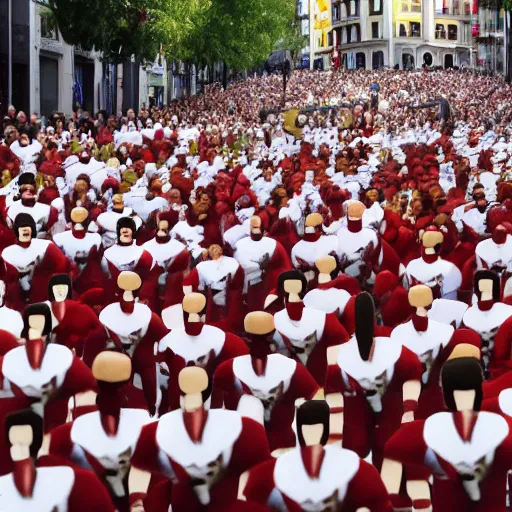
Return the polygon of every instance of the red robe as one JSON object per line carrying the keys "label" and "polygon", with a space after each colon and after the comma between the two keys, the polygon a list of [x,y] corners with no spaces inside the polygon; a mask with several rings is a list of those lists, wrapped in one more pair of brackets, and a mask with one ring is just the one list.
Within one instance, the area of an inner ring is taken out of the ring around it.
{"label": "red robe", "polygon": [[[23,299],[30,303],[43,302],[48,299],[48,283],[53,274],[74,274],[74,267],[54,243],[45,240],[33,239],[27,249],[17,245],[8,246],[1,254],[6,266],[5,282],[11,284],[10,291],[14,294],[15,302],[10,301],[14,308],[19,310],[23,309]],[[13,285],[18,281],[18,286]]]}
{"label": "red robe", "polygon": [[[212,383],[215,370],[222,363],[235,357],[249,354],[249,349],[243,340],[237,336],[210,325],[203,325],[201,333],[197,336],[191,336],[187,334],[184,328],[175,328],[166,336],[161,339],[158,350],[158,357],[161,371],[168,372],[171,376],[176,373],[176,354],[180,359],[180,364],[183,360],[186,366],[199,366],[207,371],[210,383]],[[176,387],[169,384],[169,410],[180,408],[179,393],[176,393]]]}
{"label": "red robe", "polygon": [[477,419],[469,441],[464,443],[456,427],[458,413],[440,412],[425,420],[419,420],[402,426],[386,444],[384,457],[406,464],[430,470],[434,476],[432,499],[433,510],[437,512],[451,512],[455,510],[470,510],[474,512],[504,512],[508,510],[506,506],[506,480],[512,454],[512,439],[507,421],[497,414],[486,412],[477,412]]}
{"label": "red robe", "polygon": [[242,239],[237,243],[234,255],[242,267],[245,274],[244,293],[247,297],[247,312],[263,310],[265,299],[272,290],[277,288],[278,279],[281,273],[293,269],[288,254],[279,242],[271,238],[265,236],[259,241],[255,241],[248,237]]}
{"label": "red robe", "polygon": [[292,323],[286,309],[281,310],[274,315],[276,333],[274,338],[281,349],[286,349],[292,358],[302,363],[309,371],[320,387],[324,386],[327,370],[327,351],[328,347],[342,344],[349,339],[349,335],[333,313],[328,315],[321,311],[305,307],[300,321]]}
{"label": "red robe", "polygon": [[55,455],[87,469],[92,469],[108,490],[118,509],[124,512],[129,512],[129,506],[127,482],[130,467],[129,459],[134,450],[143,425],[149,423],[150,419],[148,412],[140,409],[122,409],[117,433],[112,436],[108,436],[103,429],[99,412],[92,412],[81,416],[74,421],[58,427],[52,431],[49,451],[50,455]]}
{"label": "red robe", "polygon": [[251,470],[244,492],[247,500],[274,507],[283,500],[288,512],[297,512],[314,509],[305,507],[317,506],[314,510],[327,510],[326,506],[330,505],[329,510],[343,510],[343,512],[354,512],[365,506],[373,512],[389,512],[393,510],[383,483],[376,469],[370,464],[360,459],[355,453],[333,446],[326,446],[319,477],[321,485],[314,479],[310,478],[305,470],[300,447],[288,452],[278,458],[264,462]]}
{"label": "red robe", "polygon": [[343,446],[356,452],[360,457],[365,458],[371,450],[375,466],[380,469],[384,447],[387,440],[400,426],[404,411],[403,386],[406,381],[421,381],[423,367],[418,358],[413,352],[388,338],[379,337],[375,339],[376,346],[371,364],[362,362],[355,337],[340,349],[337,366],[330,366],[326,386],[326,394],[340,392],[344,394],[344,421]]}
{"label": "red robe", "polygon": [[[184,425],[183,412],[179,410],[166,414],[157,422],[150,423],[144,427],[131,460],[133,467],[170,478],[173,482],[170,498],[173,512],[199,512],[205,509],[201,502],[205,504],[209,512],[221,512],[236,501],[240,475],[252,467],[270,458],[268,445],[263,427],[253,420],[241,417],[237,412],[216,409],[209,412],[200,443],[192,443]],[[158,508],[150,509],[146,508],[146,512],[155,512],[167,509],[169,502],[159,501]]]}
{"label": "red robe", "polygon": [[12,474],[6,475],[0,478],[0,505],[8,504],[8,510],[37,510],[41,512],[60,512],[65,507],[70,512],[115,512],[115,508],[106,490],[101,484],[94,474],[89,471],[73,467],[63,465],[59,459],[54,457],[44,457],[38,460],[37,474],[31,498],[23,498],[15,486]]}
{"label": "red robe", "polygon": [[[159,342],[168,332],[161,319],[144,304],[136,303],[133,314],[126,314],[122,312],[120,303],[112,303],[101,312],[99,320],[102,325],[92,332],[86,340],[83,360],[90,367],[95,358],[102,350],[113,348],[123,351],[131,357],[133,376],[137,374],[140,378],[140,385],[144,393],[150,412],[154,413],[157,396],[156,365],[154,350],[155,343]],[[171,360],[175,358],[170,355]]]}
{"label": "red robe", "polygon": [[272,354],[267,357],[265,375],[257,376],[252,366],[250,355],[240,356],[224,362],[218,366],[214,374],[211,407],[216,408],[224,407],[230,410],[236,410],[241,397],[246,394],[254,396],[261,400],[265,413],[265,428],[271,451],[281,448],[295,447],[296,441],[295,434],[292,429],[292,425],[295,415],[295,401],[300,398],[312,399],[318,391],[319,386],[304,366],[291,359],[279,354]]}
{"label": "red robe", "polygon": [[[89,333],[101,326],[97,316],[89,306],[67,298],[63,303],[54,303],[47,302],[52,312],[53,326],[51,336],[52,342],[67,346],[70,349],[74,349],[77,356],[82,357],[86,338]],[[58,319],[60,308],[63,308],[63,318]]]}
{"label": "red robe", "polygon": [[[89,368],[67,348],[56,344],[48,344],[40,371],[34,370],[29,366],[25,348],[20,346],[11,350],[4,356],[0,358],[0,374],[2,381],[0,392],[0,419],[9,413],[29,407],[34,404],[42,402],[44,407],[44,424],[45,432],[49,432],[52,428],[65,423],[67,418],[69,399],[79,393],[96,389],[96,382]],[[12,468],[10,455],[6,443],[0,443],[0,474],[8,473]]]}

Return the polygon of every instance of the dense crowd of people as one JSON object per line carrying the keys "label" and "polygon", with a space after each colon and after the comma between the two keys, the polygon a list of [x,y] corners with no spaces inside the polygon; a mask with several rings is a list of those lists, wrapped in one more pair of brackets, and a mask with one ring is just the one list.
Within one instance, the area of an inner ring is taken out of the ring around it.
{"label": "dense crowd of people", "polygon": [[425,511],[504,512],[510,506],[508,476],[512,463],[512,87],[499,79],[462,71],[385,71],[293,72],[285,88],[282,75],[270,75],[206,88],[202,94],[121,116],[77,110],[72,119],[58,113],[43,121],[9,106],[0,153],[0,428],[6,432],[0,445],[0,511],[184,512],[203,511],[356,512]]}

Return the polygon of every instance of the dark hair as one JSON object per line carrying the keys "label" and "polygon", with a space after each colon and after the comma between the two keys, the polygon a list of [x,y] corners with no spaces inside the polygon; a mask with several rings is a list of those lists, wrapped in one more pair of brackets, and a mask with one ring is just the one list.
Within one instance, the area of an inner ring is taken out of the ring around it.
{"label": "dark hair", "polygon": [[33,440],[30,446],[30,456],[35,459],[36,459],[43,442],[43,418],[30,409],[25,409],[7,415],[5,419],[5,433],[8,447],[12,446],[9,439],[9,433],[11,429],[16,426],[32,426]]}
{"label": "dark hair", "polygon": [[322,424],[324,428],[320,442],[321,445],[325,445],[328,442],[329,434],[330,408],[326,401],[318,400],[308,400],[298,408],[296,416],[297,436],[300,447],[305,447],[305,441],[302,432],[302,425],[309,425]]}
{"label": "dark hair", "polygon": [[475,273],[474,278],[474,292],[480,301],[481,297],[481,293],[479,289],[479,282],[482,280],[491,280],[493,284],[492,289],[492,295],[494,301],[499,301],[501,292],[500,281],[498,275],[494,272],[490,270],[480,270]]}
{"label": "dark hair", "polygon": [[30,227],[31,229],[32,238],[35,238],[37,235],[37,231],[36,224],[33,218],[30,214],[24,213],[19,213],[16,217],[14,221],[13,231],[17,239],[19,239],[19,229],[23,227]]}
{"label": "dark hair", "polygon": [[120,237],[120,232],[122,228],[128,228],[132,230],[132,237],[135,238],[136,232],[136,226],[135,222],[132,218],[128,217],[121,217],[117,222],[117,234],[118,240]]}
{"label": "dark hair", "polygon": [[355,334],[357,341],[361,358],[367,362],[369,358],[374,336],[375,312],[375,306],[372,296],[366,292],[362,292],[355,298]]}
{"label": "dark hair", "polygon": [[450,360],[445,363],[442,369],[441,376],[441,380],[445,405],[450,411],[454,412],[457,410],[454,397],[454,391],[459,390],[475,390],[476,393],[474,406],[474,410],[480,410],[483,392],[482,394],[483,373],[480,361],[473,357],[463,357]]}
{"label": "dark hair", "polygon": [[284,287],[284,283],[289,280],[297,280],[301,281],[301,293],[297,294],[302,298],[303,298],[307,290],[307,280],[303,273],[298,270],[292,270],[281,273],[278,279],[278,296],[284,298],[286,294]]}
{"label": "dark hair", "polygon": [[53,287],[59,285],[67,285],[68,287],[67,299],[72,299],[72,282],[70,277],[66,274],[57,274],[53,275],[49,281],[48,290],[48,295],[50,302],[55,300],[54,292],[53,291]]}
{"label": "dark hair", "polygon": [[44,328],[42,334],[44,336],[48,335],[52,330],[52,316],[51,311],[47,303],[42,302],[28,305],[23,314],[24,327],[20,337],[27,339],[30,327],[29,322],[29,317],[37,315],[43,315],[45,318],[45,323]]}

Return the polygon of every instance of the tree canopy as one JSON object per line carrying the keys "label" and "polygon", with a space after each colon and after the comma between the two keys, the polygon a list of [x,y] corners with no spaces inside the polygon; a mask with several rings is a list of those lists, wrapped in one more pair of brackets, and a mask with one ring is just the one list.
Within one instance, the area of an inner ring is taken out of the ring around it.
{"label": "tree canopy", "polygon": [[142,62],[152,62],[160,52],[171,60],[180,60],[201,65],[222,61],[228,66],[239,70],[252,68],[264,62],[278,41],[282,41],[293,28],[295,12],[295,0],[68,0],[48,0],[48,5],[53,12],[63,37],[68,43],[78,46],[85,50],[96,50],[102,52],[104,60],[112,63],[121,62],[133,56]]}

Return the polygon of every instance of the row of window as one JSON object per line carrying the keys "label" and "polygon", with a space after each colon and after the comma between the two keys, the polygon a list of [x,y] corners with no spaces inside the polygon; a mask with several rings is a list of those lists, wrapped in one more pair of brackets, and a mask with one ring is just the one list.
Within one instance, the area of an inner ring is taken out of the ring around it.
{"label": "row of window", "polygon": [[[342,0],[333,4],[332,11],[332,17],[333,21],[340,21],[352,17],[356,17],[360,16],[360,0]],[[383,0],[368,0],[369,4],[369,15],[383,15]]]}
{"label": "row of window", "polygon": [[[338,44],[348,44],[362,41],[361,40],[361,30],[359,24],[353,24],[348,26],[339,28],[329,34],[329,47],[333,44],[332,40],[332,36],[333,32],[336,32],[336,40]],[[380,29],[380,22],[372,22],[371,27],[372,31],[371,36],[372,39],[381,39],[382,35]]]}
{"label": "row of window", "polygon": [[436,24],[435,33],[435,39],[446,39],[454,41],[457,41],[458,37],[458,29],[457,25],[448,25],[447,27],[443,24]]}

